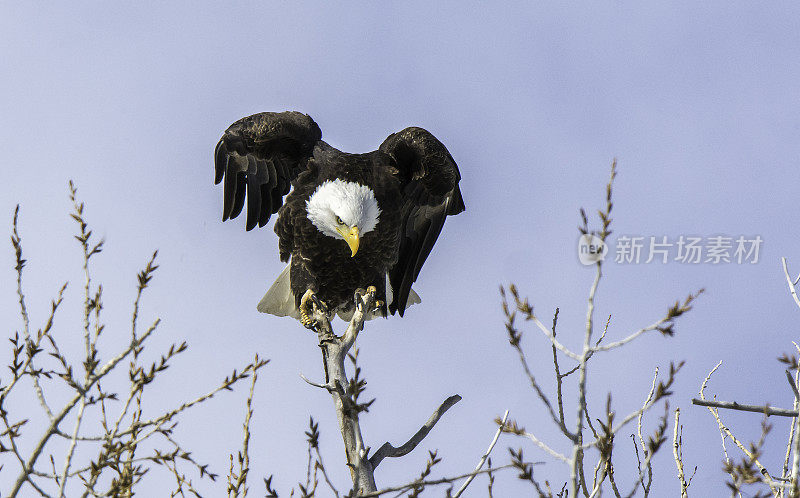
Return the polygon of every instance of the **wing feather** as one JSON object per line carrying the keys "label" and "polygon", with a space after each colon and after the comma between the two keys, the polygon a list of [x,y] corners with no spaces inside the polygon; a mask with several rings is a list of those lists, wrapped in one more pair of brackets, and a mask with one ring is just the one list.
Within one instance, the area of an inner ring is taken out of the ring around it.
{"label": "wing feather", "polygon": [[235,196],[229,218],[234,218],[238,216],[242,210],[244,205],[246,190],[245,186],[246,184],[246,174],[242,171],[237,171],[235,177],[234,188]]}
{"label": "wing feather", "polygon": [[[248,155],[247,186],[247,207],[246,230],[251,230],[258,223],[262,210],[262,191],[261,187],[264,183],[264,177],[269,175],[269,172],[257,167],[256,160],[252,155]],[[271,206],[269,189],[264,190],[264,196]]]}
{"label": "wing feather", "polygon": [[460,175],[457,165],[444,145],[430,133],[422,128],[410,127],[388,137],[378,149],[394,158],[404,194],[401,222],[402,226],[398,262],[389,272],[389,278],[394,294],[394,301],[390,306],[391,314],[397,312],[402,316],[412,293],[411,287],[416,280],[440,233],[447,216],[461,213],[465,208],[458,184]]}
{"label": "wing feather", "polygon": [[215,149],[215,184],[218,184],[223,179],[225,172],[225,168],[227,160],[227,155],[228,153],[224,141],[220,140],[217,145]]}
{"label": "wing feather", "polygon": [[[244,197],[243,185],[240,186],[240,179],[244,181],[243,173],[240,162],[235,156],[227,156],[226,161],[226,168],[224,182],[224,193],[223,220],[236,217],[241,209],[241,205],[237,200],[241,197],[242,202]],[[238,209],[235,207],[239,204]]]}
{"label": "wing feather", "polygon": [[237,217],[245,206],[245,197],[247,201],[246,229],[250,230],[256,226],[264,226],[270,218],[282,205],[284,196],[289,192],[291,183],[305,167],[315,145],[321,138],[321,132],[318,126],[308,115],[292,111],[279,113],[265,112],[246,117],[232,124],[225,132],[216,147],[214,152],[215,170],[215,184],[224,181],[223,221]]}

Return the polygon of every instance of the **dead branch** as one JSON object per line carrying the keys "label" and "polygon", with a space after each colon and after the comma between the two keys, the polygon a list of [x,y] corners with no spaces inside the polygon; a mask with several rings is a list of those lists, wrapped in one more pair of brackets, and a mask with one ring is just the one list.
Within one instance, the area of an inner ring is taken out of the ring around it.
{"label": "dead branch", "polygon": [[676,408],[674,413],[673,434],[673,455],[676,463],[678,474],[678,478],[681,488],[681,498],[685,498],[688,497],[688,488],[697,470],[697,465],[687,482],[684,469],[682,441],[682,427],[679,422],[680,412],[680,408]]}
{"label": "dead branch", "polygon": [[384,458],[402,456],[414,449],[427,435],[446,410],[462,399],[457,395],[451,396],[439,407],[422,427],[409,441],[397,448],[387,442],[373,455],[369,457],[369,448],[364,444],[359,423],[359,412],[366,411],[371,401],[360,405],[356,399],[363,389],[362,383],[347,376],[344,364],[349,352],[363,328],[367,313],[375,307],[375,288],[371,287],[366,290],[356,290],[355,295],[355,311],[343,335],[337,337],[333,331],[328,314],[314,303],[312,311],[312,318],[322,352],[325,377],[325,384],[314,383],[301,375],[308,384],[328,390],[333,399],[345,448],[347,464],[351,471],[354,491],[361,494],[377,491],[374,476],[374,470]]}
{"label": "dead branch", "polygon": [[[374,498],[388,493],[397,492],[406,492],[417,487],[422,487],[434,485],[447,484],[476,475],[487,474],[506,469],[517,468],[514,464],[510,464],[477,471],[450,477],[446,477],[438,479],[418,481],[402,485],[387,488],[377,491],[369,492],[358,496],[364,498]],[[531,465],[541,462],[528,463]]]}
{"label": "dead branch", "polygon": [[735,402],[716,401],[693,398],[692,403],[699,406],[730,409],[735,410],[752,412],[765,414],[771,416],[798,417],[798,411],[794,410],[770,407],[769,405],[746,405]]}
{"label": "dead branch", "polygon": [[433,427],[447,410],[462,399],[460,395],[453,395],[446,399],[434,412],[422,427],[405,443],[399,447],[394,447],[391,443],[387,442],[382,445],[369,460],[374,470],[385,457],[400,457],[405,455],[412,451],[427,435]]}
{"label": "dead branch", "polygon": [[[707,408],[717,422],[719,431],[722,438],[726,459],[726,465],[730,467],[731,463],[724,445],[725,437],[730,438],[734,443],[751,462],[756,465],[773,494],[778,494],[780,486],[776,482],[765,466],[760,462],[756,451],[748,450],[745,446],[730,430],[722,421],[720,417],[718,408],[713,406],[707,406]],[[721,360],[708,374],[702,383],[699,392],[700,400],[706,402],[704,391],[712,375],[721,366],[722,362]]]}
{"label": "dead branch", "polygon": [[[487,450],[484,454],[476,467],[475,472],[479,471],[487,460],[494,447],[498,440],[504,426],[508,418],[509,410],[506,410],[502,419],[500,426],[497,431]],[[453,497],[454,498],[459,498],[476,476],[472,475],[464,483]]]}

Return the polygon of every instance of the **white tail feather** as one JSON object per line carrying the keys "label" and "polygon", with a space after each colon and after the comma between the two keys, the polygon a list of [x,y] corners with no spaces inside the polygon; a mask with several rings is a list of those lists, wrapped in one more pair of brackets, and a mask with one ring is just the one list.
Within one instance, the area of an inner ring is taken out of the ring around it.
{"label": "white tail feather", "polygon": [[294,318],[299,318],[299,311],[295,305],[295,299],[291,290],[290,279],[290,265],[287,265],[266,293],[256,307],[259,312],[272,314],[276,316],[290,316]]}
{"label": "white tail feather", "polygon": [[406,306],[407,309],[409,306],[421,303],[421,297],[412,289],[410,289],[410,290]]}
{"label": "white tail feather", "polygon": [[[291,290],[290,279],[290,265],[287,265],[257,305],[258,312],[266,313],[281,317],[288,316],[299,320],[299,311],[295,305],[295,299]],[[411,288],[408,298],[406,307],[421,303],[421,297]],[[387,306],[393,302],[393,292],[387,276],[386,279],[386,292]],[[338,316],[345,321],[351,321],[353,313],[352,310],[346,313],[339,311]],[[381,316],[380,313],[368,313],[366,319],[369,320]]]}
{"label": "white tail feather", "polygon": [[[421,297],[411,288],[409,294],[407,301],[406,308],[407,308],[413,305],[421,303]],[[393,290],[390,284],[388,273],[386,276],[386,294],[387,308],[393,301]],[[351,309],[349,312],[337,311],[338,316],[343,320],[349,322],[352,318],[355,311]],[[367,313],[365,320],[369,321],[375,318],[382,316],[380,312],[376,312],[374,313]]]}

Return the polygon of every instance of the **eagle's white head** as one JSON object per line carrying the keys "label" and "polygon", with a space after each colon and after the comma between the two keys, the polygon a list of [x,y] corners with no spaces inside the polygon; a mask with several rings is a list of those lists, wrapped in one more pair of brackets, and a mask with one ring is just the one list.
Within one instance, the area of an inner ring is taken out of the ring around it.
{"label": "eagle's white head", "polygon": [[357,253],[361,236],[375,229],[379,219],[380,211],[374,193],[369,187],[353,182],[337,179],[326,181],[319,185],[306,203],[308,219],[325,235],[344,240],[350,248],[353,256]]}

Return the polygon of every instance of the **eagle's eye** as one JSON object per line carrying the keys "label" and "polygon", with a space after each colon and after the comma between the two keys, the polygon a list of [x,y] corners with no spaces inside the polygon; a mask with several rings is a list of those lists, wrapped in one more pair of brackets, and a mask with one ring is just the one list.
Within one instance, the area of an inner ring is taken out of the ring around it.
{"label": "eagle's eye", "polygon": [[342,219],[338,216],[336,216],[336,223],[339,225],[343,225],[344,223]]}

